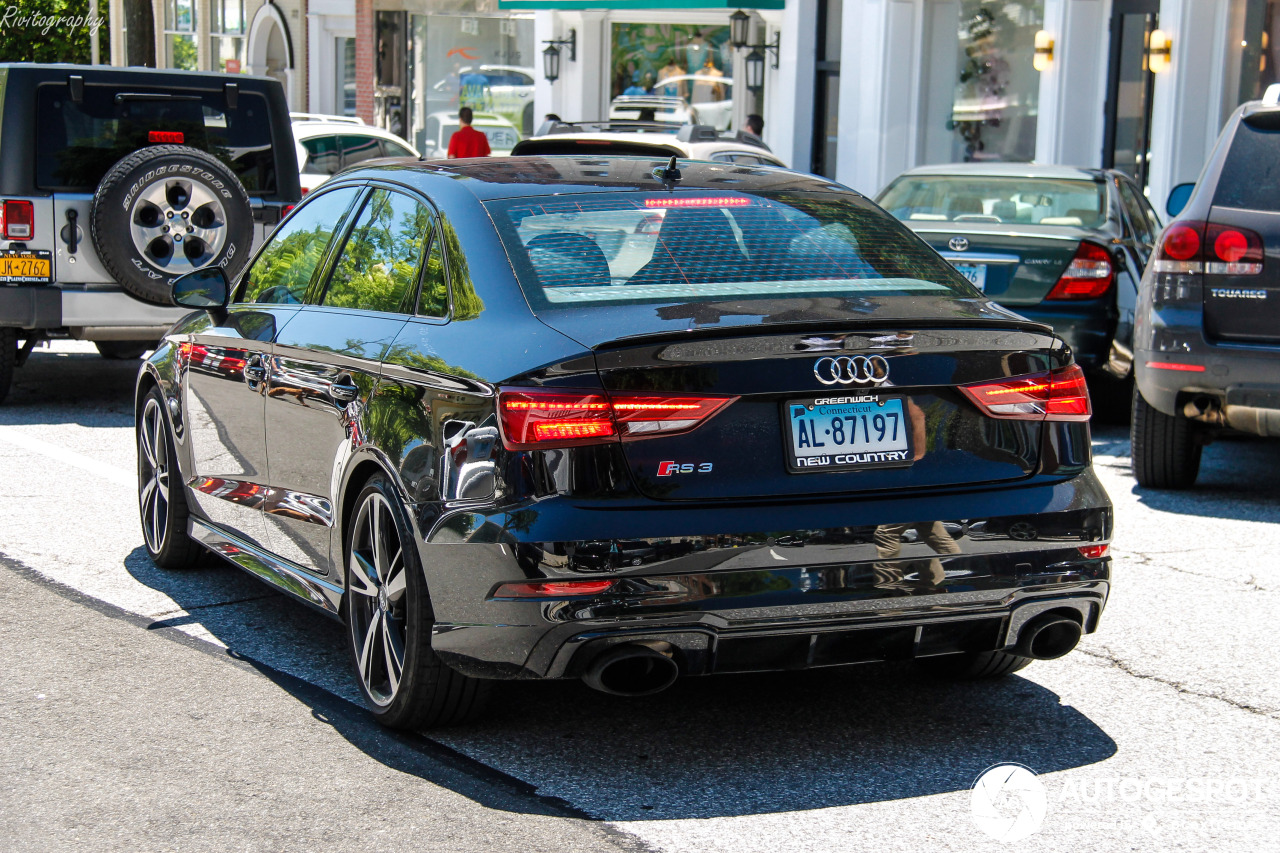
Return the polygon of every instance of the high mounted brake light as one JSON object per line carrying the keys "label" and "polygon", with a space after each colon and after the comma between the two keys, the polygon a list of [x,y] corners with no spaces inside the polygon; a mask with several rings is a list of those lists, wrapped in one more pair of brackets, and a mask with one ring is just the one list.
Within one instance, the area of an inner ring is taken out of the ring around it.
{"label": "high mounted brake light", "polygon": [[755,203],[752,199],[743,197],[681,197],[677,198],[654,198],[646,199],[645,204],[646,208],[706,208],[751,206]]}
{"label": "high mounted brake light", "polygon": [[960,390],[968,396],[984,413],[993,418],[1041,421],[1087,421],[1091,414],[1091,406],[1083,372],[1078,365],[1072,364],[1049,372],[1007,378],[993,382],[984,382],[960,386]]}
{"label": "high mounted brake light", "polygon": [[26,241],[34,238],[34,205],[32,201],[24,200],[5,200],[0,211],[0,225],[3,229],[4,239],[12,241]]}
{"label": "high mounted brake light", "polygon": [[550,449],[678,434],[694,429],[738,398],[641,393],[529,388],[504,388],[499,393],[499,421],[504,444],[509,450]]}
{"label": "high mounted brake light", "polygon": [[153,131],[148,131],[148,139],[150,144],[184,144],[184,133],[175,131]]}

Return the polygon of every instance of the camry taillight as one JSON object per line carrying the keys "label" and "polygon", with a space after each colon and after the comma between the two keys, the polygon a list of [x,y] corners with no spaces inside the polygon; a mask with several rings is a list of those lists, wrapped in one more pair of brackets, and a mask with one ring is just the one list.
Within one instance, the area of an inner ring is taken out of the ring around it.
{"label": "camry taillight", "polygon": [[1177,273],[1204,273],[1222,275],[1259,275],[1263,268],[1264,245],[1261,235],[1250,229],[1213,223],[1183,221],[1171,224],[1162,235],[1152,262],[1156,272]]}
{"label": "camry taillight", "polygon": [[546,449],[679,434],[693,429],[738,398],[623,392],[582,391],[558,389],[506,388],[499,393],[500,423],[504,444],[509,450]]}
{"label": "camry taillight", "polygon": [[34,238],[34,207],[33,202],[26,200],[5,200],[0,211],[0,226],[3,230],[4,239],[25,241]]}
{"label": "camry taillight", "polygon": [[995,418],[1010,419],[1060,421],[1087,421],[1091,414],[1091,406],[1083,370],[1077,365],[1073,364],[1049,372],[1007,378],[991,382],[980,382],[959,387],[987,415]]}
{"label": "camry taillight", "polygon": [[1047,300],[1075,300],[1094,299],[1102,296],[1108,292],[1114,280],[1114,269],[1111,257],[1104,247],[1087,241],[1082,241],[1073,259],[1046,297]]}

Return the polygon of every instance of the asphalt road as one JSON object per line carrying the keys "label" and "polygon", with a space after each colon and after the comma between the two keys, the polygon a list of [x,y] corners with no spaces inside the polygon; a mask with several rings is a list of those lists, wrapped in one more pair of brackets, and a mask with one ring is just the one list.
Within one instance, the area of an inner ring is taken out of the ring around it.
{"label": "asphalt road", "polygon": [[[794,674],[690,680],[657,697],[625,700],[596,694],[576,683],[504,685],[494,714],[472,728],[405,737],[382,732],[360,709],[338,626],[229,567],[162,573],[145,556],[135,514],[131,390],[136,364],[104,362],[86,345],[64,344],[35,353],[0,412],[0,777],[0,850],[645,850],[666,851],[997,850],[1012,847],[984,835],[973,816],[973,780],[992,764],[1018,762],[1037,774],[1047,808],[1039,831],[1016,843],[1018,850],[1280,850],[1280,678],[1280,444],[1237,440],[1208,447],[1201,489],[1185,495],[1139,489],[1128,473],[1127,436],[1122,426],[1095,430],[1096,464],[1117,508],[1113,594],[1100,629],[1064,660],[1040,663],[996,684],[941,684],[894,665]],[[996,802],[1001,815],[1017,814],[1016,804]]]}

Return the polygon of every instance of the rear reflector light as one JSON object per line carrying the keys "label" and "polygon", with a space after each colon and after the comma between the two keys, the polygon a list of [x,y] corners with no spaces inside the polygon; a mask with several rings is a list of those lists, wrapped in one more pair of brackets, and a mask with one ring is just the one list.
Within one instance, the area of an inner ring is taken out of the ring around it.
{"label": "rear reflector light", "polygon": [[501,390],[499,397],[500,424],[505,446],[511,450],[544,449],[677,434],[693,429],[738,398],[648,394],[631,392],[578,391],[558,389],[507,388]]}
{"label": "rear reflector light", "polygon": [[1101,544],[1097,545],[1079,546],[1077,549],[1082,556],[1088,559],[1096,559],[1108,556],[1109,552],[1109,544]]}
{"label": "rear reflector light", "polygon": [[603,593],[613,586],[614,580],[585,580],[581,581],[538,582],[509,583],[500,585],[492,594],[491,598],[560,598],[596,595]]}
{"label": "rear reflector light", "polygon": [[1101,246],[1083,240],[1069,265],[1047,296],[1047,300],[1073,300],[1094,299],[1102,296],[1108,292],[1114,280],[1114,270],[1111,257],[1107,250]]}
{"label": "rear reflector light", "polygon": [[1192,274],[1203,273],[1222,275],[1256,275],[1263,271],[1264,244],[1260,235],[1249,229],[1212,223],[1190,222],[1175,222],[1166,229],[1157,248],[1153,263],[1155,272]]}
{"label": "rear reflector light", "polygon": [[1202,365],[1172,363],[1150,361],[1146,363],[1146,368],[1175,371],[1192,372],[1205,372],[1206,368]]}
{"label": "rear reflector light", "polygon": [[651,198],[646,200],[645,204],[647,208],[697,208],[749,206],[753,204],[752,199],[743,197],[683,197],[679,198]]}
{"label": "rear reflector light", "polygon": [[960,386],[961,390],[987,415],[994,418],[1042,421],[1087,421],[1092,413],[1083,371],[1073,364],[1050,372],[1008,378],[994,382],[986,382]]}
{"label": "rear reflector light", "polygon": [[31,240],[34,236],[34,202],[22,200],[6,200],[3,204],[2,222],[4,239],[9,240]]}
{"label": "rear reflector light", "polygon": [[148,135],[149,143],[154,144],[184,144],[184,133],[173,131],[149,131]]}

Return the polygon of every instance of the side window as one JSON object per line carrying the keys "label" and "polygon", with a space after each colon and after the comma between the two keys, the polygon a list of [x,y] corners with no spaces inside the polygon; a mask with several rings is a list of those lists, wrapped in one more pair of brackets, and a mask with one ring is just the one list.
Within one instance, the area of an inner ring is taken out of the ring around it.
{"label": "side window", "polygon": [[1153,244],[1156,235],[1152,230],[1153,223],[1149,222],[1147,214],[1137,195],[1127,181],[1121,179],[1117,181],[1122,202],[1131,225],[1139,242],[1145,245]]}
{"label": "side window", "polygon": [[340,154],[336,136],[322,136],[301,140],[307,155],[301,171],[305,174],[322,175],[333,175],[340,169]]}
{"label": "side window", "polygon": [[449,301],[442,240],[437,233],[432,241],[427,259],[424,265],[421,289],[416,313],[421,316],[444,318],[448,316]]}
{"label": "side window", "polygon": [[380,140],[384,156],[395,157],[409,157],[413,156],[412,152],[403,146],[389,140]]}
{"label": "side window", "polygon": [[376,137],[349,135],[344,135],[339,137],[341,143],[343,158],[343,168],[349,167],[360,162],[381,156],[379,141]]}
{"label": "side window", "polygon": [[426,205],[405,194],[376,188],[367,199],[339,255],[322,301],[323,305],[386,312],[411,312],[425,242],[434,231],[433,215]]}
{"label": "side window", "polygon": [[315,272],[320,264],[335,233],[341,233],[343,220],[363,187],[345,187],[314,194],[283,224],[276,231],[246,274],[241,303],[300,303]]}

